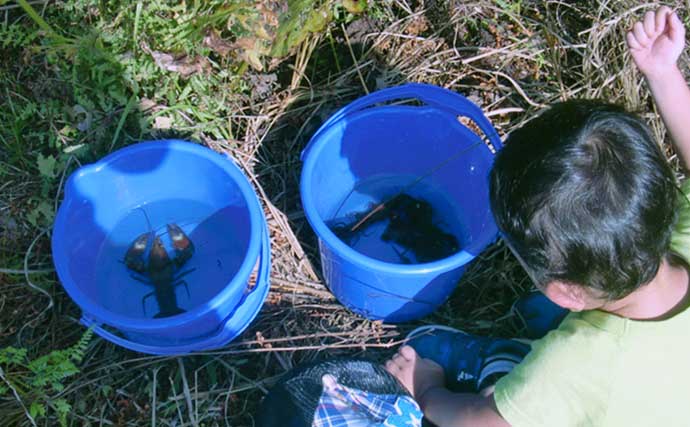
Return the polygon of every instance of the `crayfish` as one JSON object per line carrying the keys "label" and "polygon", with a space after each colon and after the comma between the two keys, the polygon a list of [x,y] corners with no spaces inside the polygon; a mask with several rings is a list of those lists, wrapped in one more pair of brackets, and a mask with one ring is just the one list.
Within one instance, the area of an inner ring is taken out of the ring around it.
{"label": "crayfish", "polygon": [[[178,306],[175,292],[175,288],[180,285],[184,286],[188,297],[190,296],[188,285],[182,278],[196,269],[192,269],[179,273],[180,268],[193,256],[195,246],[178,225],[174,224],[167,224],[167,230],[172,242],[172,246],[174,250],[174,258],[170,258],[160,237],[151,231],[142,234],[135,239],[129,247],[125,255],[124,262],[127,267],[139,275],[131,274],[132,278],[147,285],[152,286],[154,290],[142,298],[143,312],[146,316],[146,299],[152,296],[156,298],[160,311],[154,318],[163,318],[186,312]],[[145,258],[148,250],[148,260]]]}
{"label": "crayfish", "polygon": [[[427,202],[404,193],[400,193],[372,208],[354,215],[354,220],[350,223],[341,223],[329,224],[334,234],[350,246],[354,244],[361,234],[366,233],[367,228],[386,219],[388,223],[381,237],[381,241],[395,243],[405,249],[401,252],[393,245],[393,249],[397,254],[403,264],[422,263],[435,261],[449,256],[459,251],[459,245],[457,239],[454,235],[444,232],[433,220],[433,207]],[[406,255],[410,253],[414,255],[414,260]]]}

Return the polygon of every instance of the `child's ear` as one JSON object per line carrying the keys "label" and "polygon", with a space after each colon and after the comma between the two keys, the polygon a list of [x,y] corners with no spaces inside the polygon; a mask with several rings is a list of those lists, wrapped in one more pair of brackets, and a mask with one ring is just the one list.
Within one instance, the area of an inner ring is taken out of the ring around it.
{"label": "child's ear", "polygon": [[554,303],[562,307],[575,312],[584,310],[587,305],[588,299],[586,292],[581,286],[557,281],[551,281],[543,290],[544,294]]}

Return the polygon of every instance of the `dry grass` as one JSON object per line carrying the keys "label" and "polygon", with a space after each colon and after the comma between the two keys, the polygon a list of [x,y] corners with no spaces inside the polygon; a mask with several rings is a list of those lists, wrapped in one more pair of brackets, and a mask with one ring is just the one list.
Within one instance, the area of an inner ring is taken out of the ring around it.
{"label": "dry grass", "polygon": [[[381,10],[381,20],[367,19],[333,31],[334,45],[326,38],[308,40],[297,54],[288,85],[264,101],[236,114],[244,133],[241,142],[206,137],[204,142],[218,151],[230,152],[247,173],[260,196],[269,224],[273,258],[270,294],[258,318],[241,338],[221,350],[180,358],[142,356],[121,349],[99,339],[93,342],[82,367],[82,375],[58,395],[74,404],[73,425],[101,425],[252,426],[252,412],[275,377],[301,362],[327,357],[356,354],[379,359],[388,356],[411,325],[387,325],[359,318],[339,306],[320,280],[316,242],[301,211],[298,189],[300,164],[299,153],[320,123],[336,109],[364,93],[406,82],[429,82],[463,93],[482,107],[503,137],[551,102],[577,97],[594,97],[623,104],[642,113],[661,141],[668,142],[647,90],[626,52],[623,35],[633,20],[658,4],[623,0],[519,2],[520,6],[507,9],[492,1],[428,1],[425,5],[405,0],[394,0]],[[51,274],[41,270],[50,264],[47,235],[37,236],[20,271],[0,271],[1,338],[13,337],[13,343],[50,350],[76,341],[82,329],[74,324],[79,312],[66,297]],[[507,336],[520,333],[508,312],[511,302],[529,287],[529,282],[504,246],[497,244],[472,263],[452,298],[426,322],[444,323],[478,333]],[[3,402],[0,410],[9,408],[17,402]],[[676,163],[675,156],[667,144],[668,156]],[[678,9],[686,2],[675,1]]]}

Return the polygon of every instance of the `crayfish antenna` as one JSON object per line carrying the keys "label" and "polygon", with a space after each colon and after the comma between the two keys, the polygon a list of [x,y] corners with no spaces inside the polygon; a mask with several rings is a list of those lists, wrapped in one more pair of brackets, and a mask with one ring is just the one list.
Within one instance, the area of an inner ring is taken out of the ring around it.
{"label": "crayfish antenna", "polygon": [[177,266],[180,267],[190,259],[194,253],[195,248],[192,242],[179,226],[173,223],[167,224],[168,233],[171,239],[173,248],[175,252],[174,261]]}
{"label": "crayfish antenna", "polygon": [[124,262],[127,267],[132,270],[142,274],[146,272],[145,254],[151,240],[151,232],[140,234],[132,243],[125,254]]}
{"label": "crayfish antenna", "polygon": [[145,218],[149,232],[152,236],[154,235],[154,231],[149,217],[145,209],[141,206],[138,207],[138,208],[143,214]]}

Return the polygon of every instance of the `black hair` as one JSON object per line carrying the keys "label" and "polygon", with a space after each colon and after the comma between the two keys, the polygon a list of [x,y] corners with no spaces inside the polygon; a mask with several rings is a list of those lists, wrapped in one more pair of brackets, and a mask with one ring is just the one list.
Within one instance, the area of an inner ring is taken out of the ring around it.
{"label": "black hair", "polygon": [[492,209],[499,229],[523,261],[539,287],[555,280],[599,289],[609,299],[620,299],[652,280],[669,250],[671,234],[676,218],[677,185],[672,171],[660,146],[656,143],[648,126],[639,118],[618,106],[592,100],[575,100],[556,104],[524,126],[510,134],[502,151],[498,153],[490,175],[490,197]]}
{"label": "black hair", "polygon": [[287,374],[274,386],[263,400],[257,414],[257,427],[312,427],[315,410],[323,392],[322,377],[327,374],[332,375],[338,383],[344,386],[367,392],[379,394],[396,394],[402,396],[409,396],[407,390],[381,365],[370,361],[357,359],[337,359],[299,366]]}

